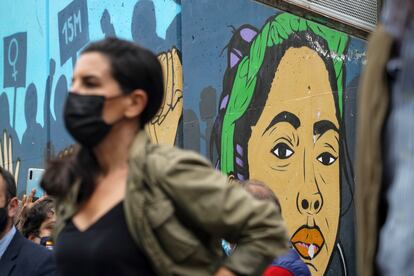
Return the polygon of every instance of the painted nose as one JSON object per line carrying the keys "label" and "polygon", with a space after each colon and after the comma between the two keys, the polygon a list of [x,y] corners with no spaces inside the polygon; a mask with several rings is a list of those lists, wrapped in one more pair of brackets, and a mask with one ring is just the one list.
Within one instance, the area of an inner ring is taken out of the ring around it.
{"label": "painted nose", "polygon": [[321,195],[319,192],[312,194],[305,195],[307,194],[299,194],[298,199],[297,206],[298,204],[299,209],[302,213],[315,214],[319,213],[321,209],[323,204],[323,200]]}

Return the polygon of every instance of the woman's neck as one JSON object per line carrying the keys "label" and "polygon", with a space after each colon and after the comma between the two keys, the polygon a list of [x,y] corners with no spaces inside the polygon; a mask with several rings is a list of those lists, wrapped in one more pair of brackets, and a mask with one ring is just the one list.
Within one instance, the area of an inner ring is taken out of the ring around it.
{"label": "woman's neck", "polygon": [[125,122],[121,122],[113,127],[108,135],[94,150],[97,160],[102,170],[102,173],[105,175],[117,170],[122,169],[126,169],[128,165],[128,161],[129,151],[131,145],[135,137],[140,130],[138,125],[136,121],[129,121]]}

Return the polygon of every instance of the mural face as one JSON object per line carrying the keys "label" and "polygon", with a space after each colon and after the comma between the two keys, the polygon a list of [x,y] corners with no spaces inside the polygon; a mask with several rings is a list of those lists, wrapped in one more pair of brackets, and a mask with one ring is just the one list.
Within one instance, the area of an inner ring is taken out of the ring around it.
{"label": "mural face", "polygon": [[348,194],[352,194],[353,179],[346,139],[344,114],[346,62],[350,39],[348,35],[286,13],[282,13],[268,19],[261,30],[246,24],[235,30],[227,46],[227,67],[223,80],[223,91],[220,99],[218,115],[216,119],[212,144],[216,146],[219,157],[215,165],[225,173],[239,180],[256,179],[269,185],[280,201],[283,216],[287,225],[291,243],[314,275],[341,275],[347,275],[346,258],[340,239],[341,220],[348,211],[350,203]]}
{"label": "mural face", "polygon": [[312,272],[324,272],[336,242],[340,210],[339,163],[339,125],[336,116],[335,104],[327,70],[325,64],[319,55],[313,50],[307,47],[288,49],[279,64],[265,105],[256,125],[252,127],[251,136],[248,143],[248,161],[250,178],[261,180],[268,184],[279,198],[282,208],[284,218],[287,224],[293,246],[309,266]]}

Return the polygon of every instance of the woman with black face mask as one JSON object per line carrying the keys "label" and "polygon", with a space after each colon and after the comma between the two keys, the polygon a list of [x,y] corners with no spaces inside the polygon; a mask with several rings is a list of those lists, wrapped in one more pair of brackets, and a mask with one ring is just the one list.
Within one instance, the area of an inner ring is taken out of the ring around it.
{"label": "woman with black face mask", "polygon": [[[67,130],[80,145],[74,154],[59,161],[52,161],[44,175],[42,186],[50,196],[55,197],[57,218],[54,238],[58,267],[62,275],[209,275],[260,274],[275,255],[281,255],[287,247],[287,237],[280,215],[270,203],[253,200],[243,189],[234,185],[227,185],[227,178],[212,168],[209,162],[197,154],[172,147],[151,144],[144,130],[144,125],[154,117],[163,102],[163,74],[159,61],[151,52],[130,42],[114,38],[110,38],[89,45],[80,56],[74,70],[71,90],[66,100],[64,118]],[[238,252],[223,261],[220,248],[220,237],[238,244]]]}

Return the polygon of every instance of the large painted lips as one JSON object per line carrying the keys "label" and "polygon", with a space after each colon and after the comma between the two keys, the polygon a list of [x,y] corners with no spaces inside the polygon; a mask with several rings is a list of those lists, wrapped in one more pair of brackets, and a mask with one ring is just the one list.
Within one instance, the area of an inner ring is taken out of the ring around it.
{"label": "large painted lips", "polygon": [[300,255],[305,259],[311,260],[315,258],[319,253],[321,249],[324,244],[324,238],[318,226],[311,227],[304,225],[295,232],[291,239],[292,244]]}

